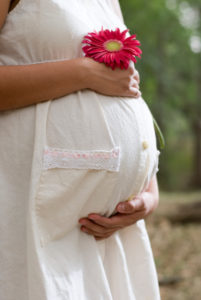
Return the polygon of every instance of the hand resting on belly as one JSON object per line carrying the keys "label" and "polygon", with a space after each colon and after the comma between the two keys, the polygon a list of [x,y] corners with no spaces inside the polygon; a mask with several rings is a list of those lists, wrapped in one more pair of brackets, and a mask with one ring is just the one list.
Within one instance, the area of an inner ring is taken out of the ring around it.
{"label": "hand resting on belly", "polygon": [[137,222],[138,220],[146,218],[149,215],[154,211],[158,204],[159,198],[158,186],[156,174],[152,179],[146,191],[143,191],[138,197],[134,198],[131,197],[131,199],[127,201],[119,203],[116,207],[117,213],[110,217],[104,217],[98,214],[90,213],[86,218],[82,218],[78,221],[81,225],[80,229],[84,232],[95,237],[96,240],[99,240],[107,238],[117,231],[123,228],[133,224]]}

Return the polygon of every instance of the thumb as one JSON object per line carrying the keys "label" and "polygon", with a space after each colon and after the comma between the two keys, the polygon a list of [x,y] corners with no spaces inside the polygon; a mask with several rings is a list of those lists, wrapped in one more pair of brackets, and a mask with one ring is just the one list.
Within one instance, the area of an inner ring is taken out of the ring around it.
{"label": "thumb", "polygon": [[139,197],[140,198],[135,198],[131,200],[127,201],[121,202],[117,205],[116,210],[120,213],[131,214],[142,209],[143,207],[143,200]]}

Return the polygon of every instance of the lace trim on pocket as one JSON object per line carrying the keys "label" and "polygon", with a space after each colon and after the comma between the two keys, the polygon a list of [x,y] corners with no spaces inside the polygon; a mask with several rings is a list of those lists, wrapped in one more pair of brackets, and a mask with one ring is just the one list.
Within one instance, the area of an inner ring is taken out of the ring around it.
{"label": "lace trim on pocket", "polygon": [[119,171],[120,161],[120,148],[116,147],[108,151],[102,150],[81,151],[77,150],[70,150],[54,148],[49,147],[45,147],[44,152],[43,169],[47,170],[55,168],[78,169],[90,169],[114,171],[116,172]]}

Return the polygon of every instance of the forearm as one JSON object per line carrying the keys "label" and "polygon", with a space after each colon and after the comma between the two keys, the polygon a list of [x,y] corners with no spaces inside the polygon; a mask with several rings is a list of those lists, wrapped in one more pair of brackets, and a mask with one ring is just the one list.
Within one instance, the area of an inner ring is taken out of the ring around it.
{"label": "forearm", "polygon": [[83,58],[78,58],[76,59],[54,62],[27,65],[13,66],[0,66],[0,111],[19,108],[39,103],[51,99],[58,98],[67,94],[69,94],[79,90],[85,88],[84,83]]}
{"label": "forearm", "polygon": [[101,63],[97,62],[90,58],[85,57],[75,59],[56,62],[52,62],[37,64],[14,66],[0,66],[0,111],[2,111],[24,107],[48,100],[55,99],[82,89],[90,89],[98,93],[110,96],[117,96],[137,98],[141,95],[140,94],[138,83],[138,74],[135,69],[131,66],[126,70],[117,69],[113,70]]}

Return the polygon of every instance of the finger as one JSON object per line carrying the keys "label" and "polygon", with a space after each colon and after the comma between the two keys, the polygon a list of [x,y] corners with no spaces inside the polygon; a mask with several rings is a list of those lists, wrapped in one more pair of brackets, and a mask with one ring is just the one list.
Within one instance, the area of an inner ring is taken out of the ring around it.
{"label": "finger", "polygon": [[141,92],[139,91],[140,90],[132,86],[130,86],[128,91],[126,95],[123,96],[127,96],[130,97],[139,98],[141,96]]}
{"label": "finger", "polygon": [[86,226],[82,226],[81,229],[82,231],[90,235],[92,235],[97,237],[104,238],[114,233],[114,228],[113,231],[107,232],[102,232],[102,233],[100,232],[96,232],[90,229],[85,227]]}
{"label": "finger", "polygon": [[129,91],[131,96],[133,96],[135,98],[139,98],[141,96],[141,92],[139,91],[140,90],[132,86],[130,86]]}
{"label": "finger", "polygon": [[128,69],[132,69],[133,71],[133,75],[135,71],[135,65],[133,61],[131,60],[130,60]]}
{"label": "finger", "polygon": [[137,197],[129,201],[132,206],[133,207],[135,211],[140,211],[145,209],[145,202],[143,198],[141,197]]}
{"label": "finger", "polygon": [[104,227],[105,226],[99,225],[90,220],[86,218],[84,219],[82,219],[78,222],[83,225],[84,225],[84,227],[95,233],[99,233],[104,234],[108,233],[112,230]]}
{"label": "finger", "polygon": [[139,85],[140,83],[140,77],[139,73],[135,68],[134,74],[134,78],[138,83]]}
{"label": "finger", "polygon": [[103,240],[105,238],[96,237],[95,235],[95,239],[98,241]]}
{"label": "finger", "polygon": [[127,70],[128,74],[132,76],[133,77],[135,73],[135,68],[133,62],[131,61]]}
{"label": "finger", "polygon": [[139,91],[139,85],[137,81],[138,80],[136,80],[133,78],[131,78],[130,86],[137,88]]}
{"label": "finger", "polygon": [[119,218],[117,220],[117,215],[113,217],[112,216],[114,223],[115,221],[117,226],[118,224],[120,228],[124,228],[125,227],[133,224],[140,220],[145,218],[147,216],[146,211],[142,210],[141,211],[137,211],[131,214],[118,214]]}
{"label": "finger", "polygon": [[98,241],[111,237],[109,236],[113,236],[111,235],[115,233],[114,232],[110,234],[108,234],[108,235],[104,237],[100,237],[94,236],[97,241]]}
{"label": "finger", "polygon": [[117,206],[116,208],[118,212],[126,214],[132,214],[136,211],[139,211],[145,209],[144,202],[143,198],[137,198],[137,197],[128,201],[120,202]]}
{"label": "finger", "polygon": [[97,214],[91,214],[87,216],[89,217],[88,218],[97,224],[103,226],[103,227],[112,229],[119,228],[119,226],[115,225],[112,219],[112,217],[107,217],[101,216]]}
{"label": "finger", "polygon": [[93,220],[95,223],[103,226],[109,229],[114,229],[116,228],[117,230],[123,228],[121,227],[125,227],[127,225],[132,224],[132,217],[129,217],[130,215],[117,214],[108,218],[102,216],[96,215],[90,215],[89,218]]}
{"label": "finger", "polygon": [[[143,219],[147,216],[146,212],[144,211],[138,211],[140,212],[135,212],[132,214],[120,214],[113,216],[109,218],[108,217],[110,225],[106,225],[110,228],[113,228],[117,230],[121,229],[125,227],[133,224],[137,222],[138,220]],[[102,224],[108,221],[100,219],[103,217],[97,217],[96,220],[97,223]]]}

